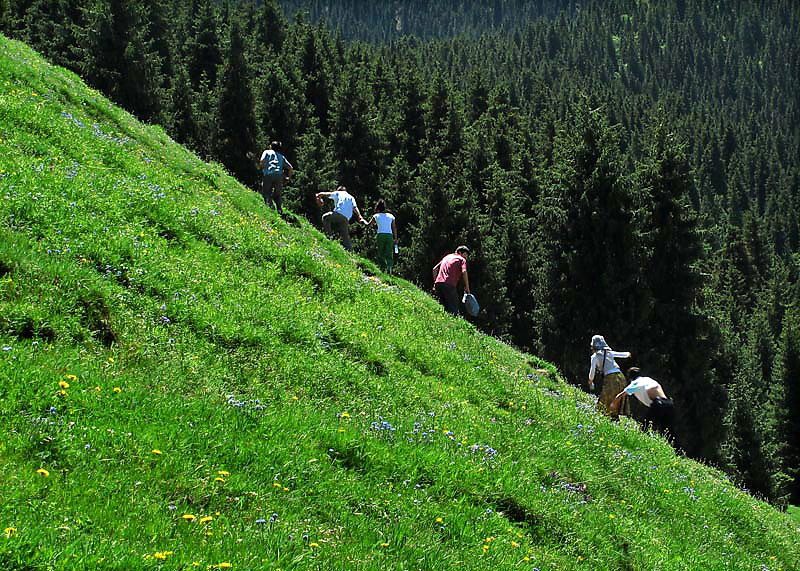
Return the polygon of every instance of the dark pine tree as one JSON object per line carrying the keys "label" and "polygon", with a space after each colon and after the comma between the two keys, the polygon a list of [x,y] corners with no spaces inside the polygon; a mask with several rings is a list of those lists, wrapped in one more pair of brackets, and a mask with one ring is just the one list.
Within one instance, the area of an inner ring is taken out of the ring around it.
{"label": "dark pine tree", "polygon": [[253,185],[256,179],[256,170],[251,159],[246,156],[250,152],[256,152],[256,133],[253,96],[249,82],[248,66],[244,56],[244,44],[238,21],[234,19],[230,26],[228,48],[220,77],[214,139],[215,155],[230,171],[235,177],[246,184]]}

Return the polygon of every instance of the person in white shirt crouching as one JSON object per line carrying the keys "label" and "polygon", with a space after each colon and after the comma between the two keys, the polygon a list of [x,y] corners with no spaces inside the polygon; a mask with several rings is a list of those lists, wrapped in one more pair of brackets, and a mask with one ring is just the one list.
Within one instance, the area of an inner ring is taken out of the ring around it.
{"label": "person in white shirt crouching", "polygon": [[654,430],[665,436],[668,440],[672,441],[672,426],[674,415],[674,405],[673,400],[667,397],[660,383],[650,377],[642,376],[639,368],[631,367],[627,372],[629,383],[615,398],[610,409],[618,408],[625,396],[635,396],[648,410],[645,420],[645,426],[651,425]]}

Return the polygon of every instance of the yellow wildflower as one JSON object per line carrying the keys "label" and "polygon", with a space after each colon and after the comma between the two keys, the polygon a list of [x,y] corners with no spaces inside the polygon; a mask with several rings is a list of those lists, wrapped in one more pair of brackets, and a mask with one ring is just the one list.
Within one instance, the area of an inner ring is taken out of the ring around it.
{"label": "yellow wildflower", "polygon": [[16,533],[17,529],[13,527],[6,527],[4,530],[5,538],[9,538]]}
{"label": "yellow wildflower", "polygon": [[223,470],[219,470],[217,473],[219,476],[226,477],[230,475],[230,472]]}
{"label": "yellow wildflower", "polygon": [[513,548],[517,548],[521,546],[520,545],[519,543],[515,541],[511,541],[511,545]]}
{"label": "yellow wildflower", "polygon": [[73,374],[68,374],[64,376],[66,377],[65,378],[73,382],[77,381],[77,376]]}
{"label": "yellow wildflower", "polygon": [[184,514],[181,518],[187,521],[194,521],[196,520],[196,516],[192,514]]}
{"label": "yellow wildflower", "polygon": [[102,391],[102,388],[99,386],[97,386],[94,388],[95,392],[99,392],[98,393]]}
{"label": "yellow wildflower", "polygon": [[169,556],[173,554],[173,552],[171,551],[164,551],[160,552],[156,552],[153,554],[153,558],[160,560],[164,560]]}
{"label": "yellow wildflower", "polygon": [[309,544],[309,547],[314,548],[318,548],[319,546],[319,544],[315,542],[313,542]]}
{"label": "yellow wildflower", "polygon": [[122,389],[121,388],[117,386],[118,387],[114,387],[113,390],[114,393],[121,393]]}
{"label": "yellow wildflower", "polygon": [[214,517],[210,516],[204,516],[200,518],[199,521],[200,524],[204,524],[212,521]]}
{"label": "yellow wildflower", "polygon": [[443,522],[443,518],[441,517],[437,517],[435,520],[436,523],[438,524],[442,524]]}
{"label": "yellow wildflower", "polygon": [[49,471],[43,468],[41,468],[37,470],[36,473],[41,475],[43,477],[49,477],[50,474]]}
{"label": "yellow wildflower", "polygon": [[274,488],[278,488],[278,489],[282,488],[282,486],[281,484],[277,482],[273,482],[273,484],[272,484]]}
{"label": "yellow wildflower", "polygon": [[228,569],[232,568],[232,564],[228,562],[223,562],[217,565],[218,570],[219,569]]}
{"label": "yellow wildflower", "polygon": [[381,547],[389,547],[390,543],[386,542],[382,543],[381,542]]}
{"label": "yellow wildflower", "polygon": [[66,390],[60,389],[57,394],[62,397],[68,396]]}
{"label": "yellow wildflower", "polygon": [[339,417],[343,419],[348,419],[350,418],[350,414],[348,412],[344,411],[340,413]]}
{"label": "yellow wildflower", "polygon": [[158,449],[153,449],[151,452],[152,454],[157,455],[162,455],[162,452]]}
{"label": "yellow wildflower", "polygon": [[220,477],[217,477],[213,480],[218,483],[223,483],[225,482],[224,478]]}

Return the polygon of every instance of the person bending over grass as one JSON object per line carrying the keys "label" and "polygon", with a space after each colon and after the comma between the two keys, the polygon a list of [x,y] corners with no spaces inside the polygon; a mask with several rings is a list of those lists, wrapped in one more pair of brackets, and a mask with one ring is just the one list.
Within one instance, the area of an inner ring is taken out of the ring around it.
{"label": "person bending over grass", "polygon": [[386,211],[386,208],[384,199],[379,199],[374,208],[375,212],[368,222],[369,225],[376,224],[377,228],[377,244],[378,262],[382,269],[387,273],[391,274],[393,265],[393,247],[396,249],[398,242],[396,223],[394,215]]}
{"label": "person bending over grass", "polygon": [[448,312],[454,315],[459,315],[460,307],[457,289],[459,282],[463,282],[464,293],[471,293],[469,283],[467,268],[467,261],[470,251],[467,246],[463,245],[458,247],[454,253],[446,255],[442,260],[433,267],[432,272],[434,284],[434,291],[440,302]]}
{"label": "person bending over grass", "polygon": [[316,194],[317,205],[321,206],[325,198],[332,200],[334,204],[333,211],[327,213],[322,216],[323,227],[327,235],[331,233],[332,228],[337,232],[345,249],[349,251],[353,249],[349,231],[349,223],[354,214],[358,216],[358,221],[367,226],[368,223],[361,214],[357,206],[355,198],[350,194],[344,186],[339,186],[335,191],[329,192],[320,192]]}
{"label": "person bending over grass", "polygon": [[590,359],[590,367],[588,377],[589,390],[594,390],[595,380],[599,375],[600,385],[600,393],[597,405],[598,410],[616,420],[620,414],[630,416],[630,404],[623,398],[618,407],[612,412],[610,407],[615,398],[627,385],[625,378],[615,360],[617,358],[629,358],[631,353],[615,351],[610,348],[601,335],[594,335],[590,343],[593,353]]}
{"label": "person bending over grass", "polygon": [[639,367],[630,367],[627,372],[629,383],[621,392],[616,395],[610,407],[612,411],[617,409],[626,396],[635,396],[647,409],[647,414],[645,420],[645,427],[650,426],[659,433],[665,436],[668,440],[672,441],[672,425],[674,414],[673,400],[667,397],[660,383],[650,377],[642,376]]}

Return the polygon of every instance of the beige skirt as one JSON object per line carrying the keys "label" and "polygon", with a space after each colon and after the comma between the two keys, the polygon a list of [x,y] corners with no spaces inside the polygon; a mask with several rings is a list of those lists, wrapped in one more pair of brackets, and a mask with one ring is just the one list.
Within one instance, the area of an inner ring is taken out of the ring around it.
{"label": "beige skirt", "polygon": [[627,399],[627,395],[624,395],[617,415],[610,413],[610,406],[616,396],[628,385],[624,375],[620,372],[605,375],[602,388],[597,405],[597,409],[604,414],[614,417],[620,415],[630,416],[630,404]]}

